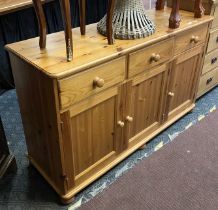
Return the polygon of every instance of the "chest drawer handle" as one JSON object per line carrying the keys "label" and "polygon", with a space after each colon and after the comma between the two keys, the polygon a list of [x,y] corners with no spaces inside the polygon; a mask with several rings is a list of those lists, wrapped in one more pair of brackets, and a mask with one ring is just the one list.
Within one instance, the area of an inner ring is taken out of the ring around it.
{"label": "chest drawer handle", "polygon": [[216,43],[218,43],[218,36],[216,39]]}
{"label": "chest drawer handle", "polygon": [[158,54],[154,53],[151,55],[150,61],[153,62],[158,62],[161,58],[162,57]]}
{"label": "chest drawer handle", "polygon": [[96,87],[100,88],[104,86],[105,84],[105,83],[104,79],[97,77],[96,77],[93,82],[93,86]]}
{"label": "chest drawer handle", "polygon": [[206,85],[208,85],[213,81],[213,77],[212,77],[208,79],[206,83]]}
{"label": "chest drawer handle", "polygon": [[200,41],[199,36],[192,36],[191,39],[191,43],[195,43],[195,44],[199,42]]}
{"label": "chest drawer handle", "polygon": [[211,64],[215,64],[217,61],[217,57],[215,57],[211,59]]}

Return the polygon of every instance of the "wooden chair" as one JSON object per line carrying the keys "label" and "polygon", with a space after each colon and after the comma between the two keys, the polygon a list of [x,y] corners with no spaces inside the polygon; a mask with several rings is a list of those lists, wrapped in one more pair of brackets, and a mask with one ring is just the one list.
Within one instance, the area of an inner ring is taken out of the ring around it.
{"label": "wooden chair", "polygon": [[[173,0],[172,4],[172,10],[169,21],[169,28],[170,28],[174,29],[179,27],[181,19],[180,20],[179,10],[179,6],[180,0]],[[200,18],[204,15],[204,11],[205,11],[203,7],[202,0],[195,0],[194,17],[196,18]],[[157,10],[161,10],[164,9],[165,1],[166,0],[157,0],[156,4],[156,8]]]}
{"label": "wooden chair", "polygon": [[[71,19],[70,4],[69,0],[58,0],[60,1],[62,16],[63,21],[65,30],[65,34],[67,61],[71,61],[73,57],[73,42],[71,26]],[[43,49],[46,47],[46,33],[47,35],[46,20],[45,15],[43,10],[41,0],[32,0],[33,2],[37,17],[39,25],[39,34],[40,38],[39,43],[40,48]],[[115,2],[115,0],[108,0],[108,8],[107,15],[108,13],[107,28],[108,34],[107,36],[108,40],[108,44],[113,44],[113,36],[112,23],[113,13]],[[81,35],[85,35],[86,29],[86,1],[84,0],[79,0],[80,16],[80,27]]]}
{"label": "wooden chair", "polygon": [[[73,57],[73,43],[71,25],[71,19],[70,4],[69,0],[58,0],[60,1],[62,16],[63,21],[65,30],[65,39],[66,43],[67,59],[69,61],[71,61]],[[46,36],[47,32],[45,15],[42,6],[41,0],[32,0],[33,2],[39,25],[39,34],[40,38],[39,43],[40,48],[43,49],[46,47]],[[85,17],[86,16],[85,11],[86,3],[85,5],[85,0],[79,0],[80,14],[80,27],[81,35],[85,35],[85,26],[86,22]]]}
{"label": "wooden chair", "polygon": [[[59,0],[60,2],[65,31],[65,35],[67,60],[71,61],[73,57],[73,40],[72,36],[71,23],[70,0]],[[40,39],[39,44],[41,49],[44,49],[46,46],[46,36],[47,32],[46,25],[46,21],[42,6],[41,0],[32,0],[34,5],[39,24],[39,29]],[[110,45],[114,43],[113,34],[113,28],[112,23],[115,4],[115,0],[108,0],[107,19],[107,34],[108,44]],[[180,24],[179,5],[180,0],[173,0],[172,10],[169,21],[169,28],[173,29],[178,28]],[[86,4],[85,0],[79,0],[80,14],[80,27],[81,35],[85,35],[86,29],[86,8],[85,10]],[[195,0],[195,9],[194,16],[197,18],[201,18],[204,13],[204,9],[202,4],[202,0]],[[156,5],[156,10],[162,10],[165,4],[165,0],[157,0]]]}

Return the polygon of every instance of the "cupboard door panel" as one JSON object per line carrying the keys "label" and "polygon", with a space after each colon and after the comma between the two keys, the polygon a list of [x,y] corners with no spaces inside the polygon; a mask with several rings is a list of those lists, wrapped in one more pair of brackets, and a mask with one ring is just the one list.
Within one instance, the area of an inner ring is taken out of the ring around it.
{"label": "cupboard door panel", "polygon": [[190,58],[184,62],[181,63],[176,66],[174,70],[174,78],[175,82],[173,86],[173,90],[174,96],[172,99],[169,110],[171,111],[173,110],[185,102],[190,99],[193,91],[192,87],[193,81],[195,74],[194,75],[196,67],[196,66],[198,62],[198,55],[194,56],[195,57]]}
{"label": "cupboard door panel", "polygon": [[[156,72],[154,71],[153,75],[150,73],[143,75],[139,75],[141,81],[137,83],[133,82],[131,98],[132,103],[131,110],[131,117],[132,115],[134,120],[130,127],[130,133],[129,138],[133,137],[142,131],[152,126],[161,122],[163,103],[164,98],[163,95],[166,92],[165,89],[166,86],[167,66],[165,65],[158,68]],[[138,81],[137,77],[135,80]]]}
{"label": "cupboard door panel", "polygon": [[183,111],[194,103],[197,87],[197,82],[200,76],[201,65],[201,57],[203,49],[202,46],[191,50],[181,55],[175,60],[171,70],[169,90],[168,93],[168,103],[167,108],[168,108],[166,116],[167,115],[168,115],[172,117]]}
{"label": "cupboard door panel", "polygon": [[113,151],[114,151],[114,119],[115,97],[109,99],[86,111],[79,114],[71,119],[72,132],[73,148],[74,148],[75,174],[77,175]]}
{"label": "cupboard door panel", "polygon": [[96,174],[101,173],[101,169],[105,167],[108,163],[112,161],[123,151],[128,147],[128,141],[126,141],[125,130],[125,122],[123,116],[126,111],[126,100],[127,88],[125,83],[121,85],[113,87],[76,104],[70,107],[67,112],[62,113],[61,117],[63,122],[64,134],[67,130],[69,135],[63,135],[63,155],[65,159],[66,154],[73,158],[66,158],[69,160],[64,169],[67,173],[67,177],[74,180],[71,184],[77,185],[88,179]]}

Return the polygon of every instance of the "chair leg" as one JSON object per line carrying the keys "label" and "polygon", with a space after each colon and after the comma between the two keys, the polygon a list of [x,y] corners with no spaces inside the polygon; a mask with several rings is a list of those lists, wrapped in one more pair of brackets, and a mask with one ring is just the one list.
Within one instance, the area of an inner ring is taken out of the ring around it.
{"label": "chair leg", "polygon": [[181,22],[179,11],[180,5],[179,7],[180,3],[180,0],[174,0],[172,5],[172,9],[171,14],[169,20],[169,28],[174,29],[178,28],[180,25],[180,20]]}
{"label": "chair leg", "polygon": [[202,17],[204,14],[205,10],[202,3],[202,0],[195,0],[194,16],[196,18],[202,18]]}
{"label": "chair leg", "polygon": [[67,57],[67,61],[71,61],[73,57],[73,41],[72,36],[71,23],[71,19],[70,4],[69,0],[58,0],[60,1],[62,16],[63,21],[65,30],[65,35],[66,47]]}
{"label": "chair leg", "polygon": [[42,50],[43,49],[46,47],[46,39],[47,31],[45,15],[43,9],[42,5],[41,0],[32,0],[33,2],[33,3],[35,10],[38,21],[39,27],[39,38],[40,36],[39,45]]}
{"label": "chair leg", "polygon": [[80,27],[81,35],[85,35],[86,31],[86,1],[84,0],[79,0],[80,16]]}
{"label": "chair leg", "polygon": [[160,10],[164,9],[165,1],[166,0],[157,0],[156,3],[156,10]]}
{"label": "chair leg", "polygon": [[113,16],[115,4],[115,0],[108,0],[107,18],[107,34],[108,44],[110,45],[114,44],[113,31]]}

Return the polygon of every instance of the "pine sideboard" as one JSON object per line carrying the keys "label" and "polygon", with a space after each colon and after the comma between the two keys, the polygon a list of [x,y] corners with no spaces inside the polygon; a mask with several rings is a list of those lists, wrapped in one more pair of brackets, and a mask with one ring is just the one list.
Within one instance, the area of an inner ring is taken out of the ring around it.
{"label": "pine sideboard", "polygon": [[194,108],[198,85],[201,72],[202,58],[204,56],[205,44],[209,31],[209,26],[213,18],[209,16],[197,19],[193,18],[193,13],[181,11],[182,21],[179,29],[172,30],[168,28],[168,21],[171,10],[167,8],[163,11],[148,10],[148,14],[155,23],[157,29],[155,34],[146,38],[135,40],[116,40],[115,45],[107,46],[107,39],[97,33],[96,24],[88,25],[86,36],[81,36],[78,28],[73,30],[75,52],[73,62],[67,62],[65,56],[65,41],[63,32],[48,35],[46,50],[40,50],[38,46],[38,38],[27,40],[5,46],[9,53],[24,127],[29,159],[32,164],[58,193],[64,203],[70,202],[77,193],[109,170],[188,112]]}

